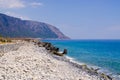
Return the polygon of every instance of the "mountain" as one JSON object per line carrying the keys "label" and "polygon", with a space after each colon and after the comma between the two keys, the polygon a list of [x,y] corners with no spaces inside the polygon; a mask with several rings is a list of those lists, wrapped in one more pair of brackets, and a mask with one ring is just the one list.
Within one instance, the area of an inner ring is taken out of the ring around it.
{"label": "mountain", "polygon": [[56,27],[46,23],[34,21],[26,20],[22,20],[18,18],[13,17],[3,14],[0,13],[0,34],[3,36],[7,37],[11,37],[15,38],[16,36],[17,38],[20,37],[24,38],[22,37],[37,38],[45,38],[60,39],[68,39],[70,38],[66,36],[57,28]]}

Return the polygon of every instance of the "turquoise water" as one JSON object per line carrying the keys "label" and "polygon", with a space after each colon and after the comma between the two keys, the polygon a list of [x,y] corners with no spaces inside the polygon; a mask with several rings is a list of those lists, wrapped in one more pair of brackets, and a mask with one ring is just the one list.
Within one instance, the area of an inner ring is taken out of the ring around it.
{"label": "turquoise water", "polygon": [[57,47],[61,48],[62,51],[65,47],[68,51],[68,54],[67,55],[75,59],[76,61],[85,63],[91,65],[98,66],[104,69],[106,69],[112,72],[116,73],[120,73],[120,40],[46,40],[47,42],[51,42],[53,44]]}

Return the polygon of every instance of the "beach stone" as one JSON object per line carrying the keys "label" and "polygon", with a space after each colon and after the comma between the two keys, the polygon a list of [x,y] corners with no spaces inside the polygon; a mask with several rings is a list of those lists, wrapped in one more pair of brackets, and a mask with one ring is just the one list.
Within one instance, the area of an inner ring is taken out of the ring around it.
{"label": "beach stone", "polygon": [[0,53],[5,53],[11,51],[17,50],[23,43],[16,43],[18,44],[14,43],[9,43],[5,44],[0,44]]}
{"label": "beach stone", "polygon": [[[104,80],[103,78],[95,75],[90,75],[86,72],[87,66],[88,65],[79,65],[77,64],[72,62],[63,56],[62,57],[52,54],[49,53],[45,48],[46,47],[39,47],[36,45],[34,45],[34,42],[26,42],[21,46],[19,46],[16,50],[12,49],[8,50],[1,58],[0,56],[0,79],[3,80]],[[77,67],[75,66],[77,65]]]}

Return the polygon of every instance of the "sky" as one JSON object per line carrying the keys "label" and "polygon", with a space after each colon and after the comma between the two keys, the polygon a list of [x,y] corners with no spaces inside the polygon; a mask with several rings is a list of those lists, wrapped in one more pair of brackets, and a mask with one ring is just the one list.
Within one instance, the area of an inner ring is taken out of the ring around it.
{"label": "sky", "polygon": [[120,39],[120,0],[0,0],[0,13],[3,13],[11,16],[18,17],[25,20],[31,20],[43,22],[48,23],[55,26],[60,29],[63,33],[73,39]]}

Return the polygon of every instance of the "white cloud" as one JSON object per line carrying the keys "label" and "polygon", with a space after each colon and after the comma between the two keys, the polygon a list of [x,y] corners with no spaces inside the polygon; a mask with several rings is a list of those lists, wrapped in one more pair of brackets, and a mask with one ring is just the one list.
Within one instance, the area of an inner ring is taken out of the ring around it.
{"label": "white cloud", "polygon": [[39,2],[33,2],[29,4],[33,7],[35,7],[42,6],[43,4]]}
{"label": "white cloud", "polygon": [[23,1],[19,0],[0,0],[0,8],[22,8],[26,6],[24,4]]}
{"label": "white cloud", "polygon": [[21,14],[17,14],[13,12],[7,12],[4,14],[8,14],[7,15],[19,18],[23,20],[31,20],[29,17],[20,15]]}
{"label": "white cloud", "polygon": [[34,7],[38,7],[44,5],[42,3],[38,2],[28,2],[24,0],[25,1],[21,0],[0,0],[0,8],[7,9],[21,8],[30,7],[28,6]]}

